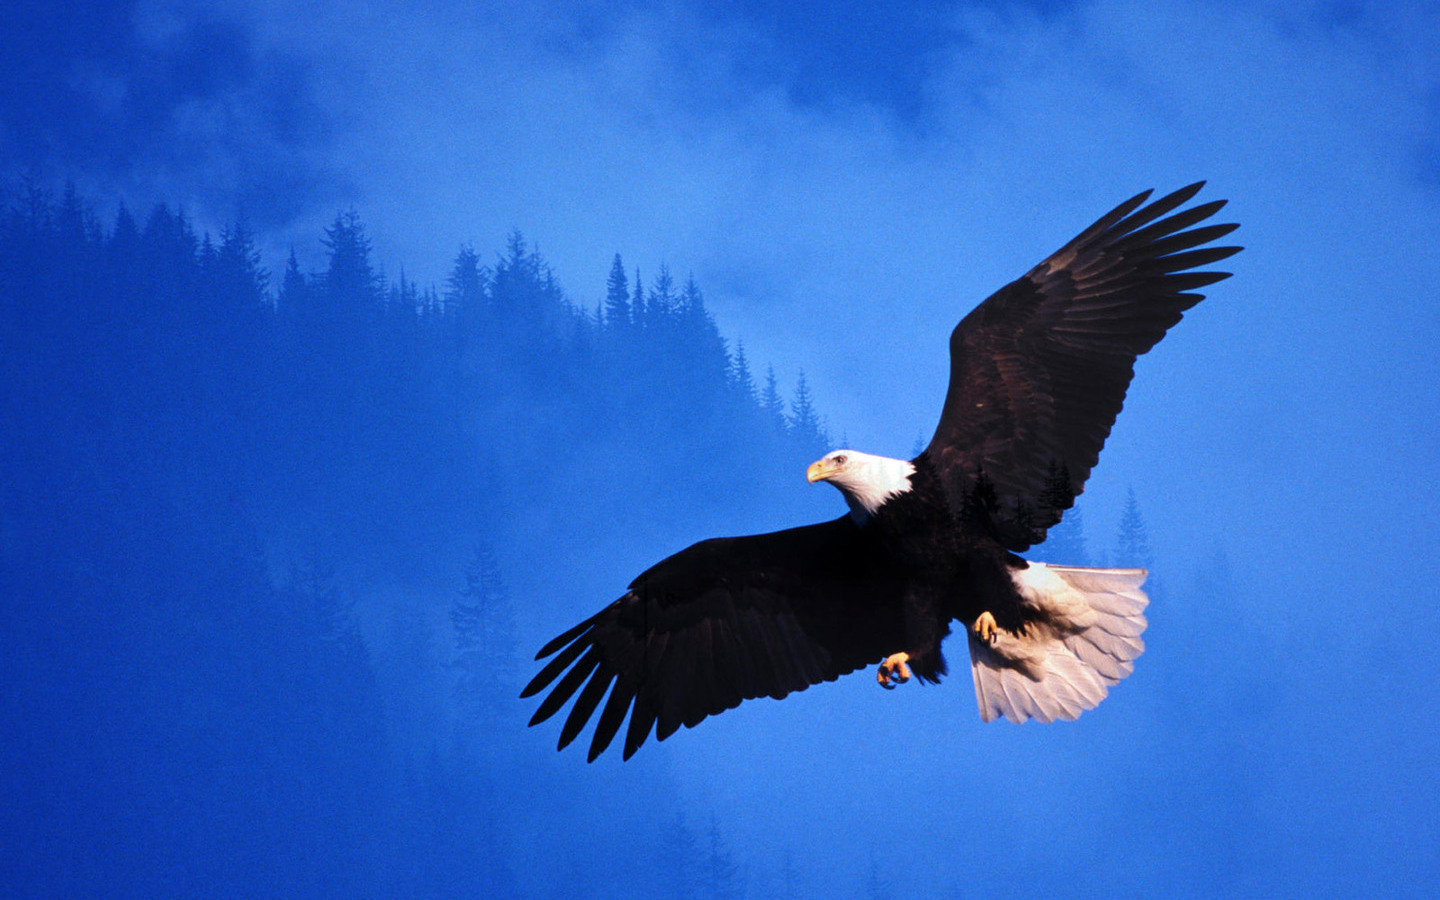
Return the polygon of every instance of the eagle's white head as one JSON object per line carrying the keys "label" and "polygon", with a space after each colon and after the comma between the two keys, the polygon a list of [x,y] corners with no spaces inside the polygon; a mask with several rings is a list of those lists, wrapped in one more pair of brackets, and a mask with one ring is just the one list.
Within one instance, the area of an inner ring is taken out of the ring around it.
{"label": "eagle's white head", "polygon": [[828,481],[840,490],[850,508],[852,518],[861,525],[889,499],[911,489],[911,478],[915,471],[914,466],[907,461],[863,453],[847,449],[835,450],[812,464],[806,472],[809,482]]}

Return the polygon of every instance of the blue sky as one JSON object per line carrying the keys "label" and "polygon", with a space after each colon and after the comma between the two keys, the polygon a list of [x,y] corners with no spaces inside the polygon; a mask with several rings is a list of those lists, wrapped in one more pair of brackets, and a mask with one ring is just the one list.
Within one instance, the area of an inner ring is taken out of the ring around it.
{"label": "blue sky", "polygon": [[[932,428],[944,391],[946,334],[962,314],[1116,203],[1144,188],[1167,190],[1205,177],[1247,250],[1227,263],[1234,272],[1137,369],[1139,375],[1084,501],[1089,526],[1109,535],[1129,486],[1145,501],[1159,568],[1173,591],[1222,553],[1255,603],[1241,610],[1180,603],[1153,618],[1175,631],[1222,629],[1235,656],[1185,660],[1223,739],[1263,747],[1238,795],[1270,834],[1274,871],[1300,870],[1312,851],[1337,861],[1332,885],[1359,890],[1366,852],[1399,872],[1440,848],[1434,791],[1440,659],[1423,637],[1440,627],[1434,576],[1440,503],[1439,308],[1434,273],[1440,226],[1440,8],[1428,3],[1002,2],[865,5],[377,2],[362,4],[215,1],[11,5],[19,27],[0,29],[0,165],[74,179],[96,196],[179,203],[212,229],[242,213],[263,229],[272,266],[293,245],[307,265],[321,265],[320,229],[343,207],[361,211],[386,271],[438,283],[462,242],[490,252],[513,227],[535,240],[575,300],[593,306],[615,251],[649,275],[662,263],[698,279],[722,331],[789,384],[802,367],[833,432],[861,449],[902,456]],[[1193,719],[1148,705],[1141,674],[1096,729],[1097,767],[1053,733],[979,729],[967,685],[886,696],[854,686],[762,706],[747,720],[722,716],[619,776],[603,762],[596,776],[638,779],[662,764],[736,829],[814,829],[838,842],[905,809],[899,831],[946,828],[928,785],[965,783],[987,751],[1002,760],[989,772],[1021,784],[1052,776],[1119,816],[1132,789],[1155,803],[1145,754],[1174,752],[1151,732]],[[1057,819],[1053,837],[1095,852],[1104,828],[1077,824],[1040,796],[1029,803],[996,801],[1001,821]],[[805,760],[805,735],[841,709],[874,734],[827,760]],[[965,841],[913,850],[919,882],[938,891]],[[791,753],[773,777],[734,748],[757,726]],[[533,607],[523,613],[526,634],[544,638],[568,616]],[[882,730],[907,729],[925,741],[894,747]],[[808,824],[802,811],[824,806],[836,814]],[[1390,819],[1414,842],[1393,842]],[[1204,794],[1229,790],[1220,775]]]}
{"label": "blue sky", "polygon": [[[36,11],[40,34],[74,20],[96,24],[19,44],[14,66],[39,84],[4,101],[0,141],[8,157],[148,202],[158,196],[184,203],[200,220],[221,223],[241,212],[270,229],[275,261],[292,245],[319,264],[318,229],[342,206],[355,205],[369,223],[386,269],[437,283],[461,242],[493,247],[512,226],[530,234],[581,303],[596,300],[612,253],[650,272],[662,261],[701,280],[723,330],[790,379],[804,366],[836,431],[882,451],[903,452],[929,426],[943,388],[943,333],[959,314],[1047,253],[1102,210],[1138,190],[1208,178],[1261,249],[1235,263],[1270,296],[1213,325],[1275,326],[1301,318],[1285,295],[1305,292],[1308,330],[1342,324],[1349,293],[1334,287],[1407,249],[1412,259],[1434,233],[1436,74],[1434,15],[1421,4],[926,4],[893,14],[840,3],[819,12],[773,4],[684,5],[307,4],[249,2],[108,4],[65,17]],[[35,135],[33,110],[71,109],[70,120]],[[1368,273],[1371,294],[1406,268]],[[1265,354],[1265,341],[1249,340],[1247,354]]]}

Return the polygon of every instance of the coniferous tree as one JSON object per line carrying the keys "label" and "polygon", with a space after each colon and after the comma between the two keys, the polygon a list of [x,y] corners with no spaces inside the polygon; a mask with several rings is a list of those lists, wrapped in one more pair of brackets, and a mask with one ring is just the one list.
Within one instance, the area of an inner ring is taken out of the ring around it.
{"label": "coniferous tree", "polygon": [[800,370],[798,377],[794,398],[792,399],[789,423],[791,434],[807,448],[823,452],[823,448],[828,444],[828,438],[815,408],[804,372]]}
{"label": "coniferous tree", "polygon": [[157,204],[151,212],[141,233],[141,251],[146,257],[146,262],[160,282],[170,284],[188,283],[188,276],[193,274],[198,254],[199,241],[183,211],[173,213],[163,204]]}
{"label": "coniferous tree", "polygon": [[202,237],[198,257],[202,274],[212,277],[217,255],[217,251],[209,232],[207,230]]}
{"label": "coniferous tree", "polygon": [[489,280],[490,305],[501,329],[494,337],[509,345],[513,355],[547,365],[554,362],[553,353],[546,353],[544,346],[548,338],[565,334],[575,323],[574,313],[549,267],[537,251],[529,248],[522,234],[517,229],[508,236],[506,253],[495,264]]}
{"label": "coniferous tree", "polygon": [[408,279],[402,267],[398,282],[392,282],[387,292],[385,307],[386,313],[393,318],[404,320],[413,320],[419,315],[421,305],[418,285]]}
{"label": "coniferous tree", "polygon": [[512,320],[525,314],[532,298],[527,296],[534,279],[534,266],[524,236],[517,228],[507,234],[505,254],[495,264],[489,286],[491,302],[500,316],[508,320]]}
{"label": "coniferous tree", "polygon": [[678,298],[674,316],[679,324],[681,358],[684,362],[684,369],[702,395],[717,396],[726,383],[730,362],[723,339],[705,305],[703,294],[692,274],[687,279]]}
{"label": "coniferous tree", "polygon": [[334,296],[344,298],[371,297],[376,289],[379,280],[370,259],[371,245],[359,216],[355,209],[336,214],[334,222],[325,229],[325,235],[321,242],[330,252],[325,289]]}
{"label": "coniferous tree", "polygon": [[117,212],[113,229],[105,245],[105,266],[110,275],[111,290],[98,295],[97,299],[110,305],[107,332],[115,334],[122,328],[128,329],[143,308],[139,301],[139,266],[140,234],[138,225],[126,206],[122,201]]}
{"label": "coniferous tree", "polygon": [[193,292],[199,273],[197,263],[200,242],[182,211],[173,214],[162,204],[156,204],[142,228],[139,259],[142,275],[139,292],[146,309],[138,319],[157,343],[174,342],[178,336],[189,332],[197,308],[193,301]]}
{"label": "coniferous tree", "polygon": [[215,255],[215,271],[218,291],[224,307],[244,315],[252,314],[268,303],[269,274],[261,265],[261,255],[255,243],[254,233],[243,219],[222,229],[220,244]]}
{"label": "coniferous tree", "polygon": [[129,262],[134,263],[129,258],[137,252],[140,238],[138,225],[125,203],[121,202],[116,215],[115,224],[109,239],[109,247],[115,260],[125,259]]}
{"label": "coniferous tree", "polygon": [[677,302],[673,278],[667,265],[662,263],[649,291],[646,312],[650,327],[657,329],[665,329],[676,312]]}
{"label": "coniferous tree", "polygon": [[632,322],[628,282],[620,253],[615,253],[610,273],[607,280],[607,292],[604,304],[604,325],[615,330],[623,330],[628,328]]}
{"label": "coniferous tree", "polygon": [[700,897],[704,873],[701,866],[701,846],[694,832],[686,822],[682,814],[677,812],[670,826],[663,829],[659,853],[659,870],[665,878],[663,896],[680,900]]}
{"label": "coniferous tree", "polygon": [[737,339],[735,353],[731,356],[728,377],[729,386],[740,398],[744,403],[753,403],[755,399],[755,386],[753,378],[742,342]]}
{"label": "coniferous tree", "polygon": [[53,195],[41,182],[40,178],[32,173],[28,173],[22,177],[21,193],[23,198],[18,210],[21,226],[18,230],[32,238],[48,233],[53,229],[54,213],[51,199]]}
{"label": "coniferous tree", "polygon": [[478,543],[464,571],[465,585],[453,600],[450,613],[457,654],[453,664],[461,673],[455,689],[464,716],[477,719],[493,714],[492,701],[497,696],[495,673],[509,671],[509,658],[513,650],[513,624],[508,595],[494,553],[486,543]]}
{"label": "coniferous tree", "polygon": [[485,297],[485,284],[487,273],[473,247],[462,245],[447,276],[443,298],[439,313],[443,322],[442,331],[448,338],[445,348],[449,365],[448,387],[453,399],[460,393],[459,368],[461,360],[479,341],[478,333]]}
{"label": "coniferous tree", "polygon": [[698,322],[702,321],[713,324],[705,307],[703,295],[691,272],[682,288],[676,306],[676,311],[682,318]]}
{"label": "coniferous tree", "polygon": [[712,816],[706,837],[705,857],[700,879],[702,896],[716,900],[728,900],[740,896],[739,868],[735,862],[731,853],[725,845],[716,819]]}
{"label": "coniferous tree", "polygon": [[98,243],[100,230],[93,213],[79,196],[74,182],[67,180],[56,219],[58,234],[62,244],[77,248]]}
{"label": "coniferous tree", "polygon": [[761,397],[761,405],[764,412],[778,430],[783,431],[787,426],[784,403],[780,396],[778,389],[778,384],[773,365],[767,365],[766,382]]}
{"label": "coniferous tree", "polygon": [[[604,421],[617,433],[602,438],[624,454],[653,450],[657,428],[681,451],[735,446],[737,430],[757,458],[782,445],[786,405],[770,375],[759,399],[743,346],[728,357],[696,281],[659,287],[659,327],[630,337],[648,373],[666,359],[712,390],[704,416],[682,419],[667,405],[698,397],[694,391],[656,392],[599,352],[593,322],[570,304],[544,262],[516,234],[499,260],[509,284],[501,289],[472,252],[464,282],[445,282],[443,301],[402,272],[392,285],[376,270],[358,214],[339,214],[324,236],[330,263],[317,274],[304,274],[293,247],[271,286],[243,220],[202,241],[184,215],[161,206],[142,230],[123,208],[107,238],[86,224],[86,202],[72,191],[26,214],[19,201],[0,210],[0,297],[0,365],[23,376],[0,384],[0,419],[15,426],[0,443],[0,482],[37,471],[61,487],[41,499],[64,505],[60,538],[46,555],[23,552],[45,541],[27,502],[5,509],[0,555],[37,561],[36,583],[102,585],[121,597],[156,596],[137,607],[148,619],[79,622],[86,631],[116,628],[116,663],[130,665],[152,648],[155,633],[180,635],[198,650],[172,673],[176,697],[203,710],[219,702],[236,714],[224,730],[147,720],[159,739],[177,742],[176,773],[200,785],[212,759],[232,763],[214,795],[196,797],[210,809],[269,810],[336,853],[277,852],[289,883],[333,883],[341,893],[362,893],[375,873],[399,873],[420,832],[472,871],[503,872],[508,845],[462,816],[440,813],[407,823],[396,797],[426,790],[425,778],[406,782],[394,760],[412,751],[414,711],[404,709],[423,673],[473,710],[516,693],[494,681],[515,674],[507,615],[496,626],[485,615],[509,610],[492,553],[478,547],[450,611],[454,644],[436,646],[414,605],[389,606],[395,597],[422,596],[428,585],[403,564],[419,548],[445,547],[483,510],[510,541],[515,484],[527,484],[536,502],[555,502],[558,493],[522,463]],[[734,896],[742,890],[741,870],[716,829],[691,831],[666,832],[677,896]],[[91,332],[110,354],[69,353],[74,372],[46,369],[80,329],[45,283],[92,249],[94,269],[70,267],[82,303],[113,289],[109,302],[155,324]],[[494,756],[473,762],[463,777],[452,757],[432,751],[429,784],[455,798],[460,778],[499,781]],[[326,554],[306,557],[283,590],[269,585],[264,559],[290,559],[311,530],[326,533]],[[449,322],[466,305],[485,316],[484,343],[455,352]],[[376,608],[404,608],[407,627],[390,646],[367,647]],[[20,392],[48,381],[116,392],[76,411],[70,393]],[[250,567],[215,565],[234,532],[251,535]],[[262,816],[242,834],[247,859],[277,846]],[[502,896],[494,878],[445,881],[447,872],[414,885],[465,884],[464,894]],[[26,305],[57,311],[49,329],[15,328]],[[505,301],[525,330],[505,333],[495,322],[497,301]],[[380,894],[407,894],[404,875],[388,874],[372,886]],[[548,377],[515,377],[513,362],[538,359]],[[229,330],[195,352],[196,324]],[[264,374],[252,384],[230,384],[242,364]],[[797,399],[804,418],[823,431],[812,399]],[[186,824],[161,817],[153,830],[182,834]],[[234,330],[238,315],[251,313],[265,328]],[[101,605],[72,601],[63,608],[79,618]],[[637,272],[632,313],[647,308]],[[89,668],[76,665],[72,685],[88,686]],[[52,416],[33,413],[35,396],[54,407]],[[196,847],[218,837],[201,822]],[[405,670],[395,655],[426,658]],[[728,463],[713,467],[722,490]],[[23,277],[38,287],[17,295]],[[262,794],[257,808],[236,801]]]}
{"label": "coniferous tree", "polygon": [[795,897],[799,895],[799,881],[795,870],[792,851],[788,846],[783,854],[781,874],[782,897]]}
{"label": "coniferous tree", "polygon": [[445,282],[443,314],[449,316],[473,315],[479,310],[484,294],[484,277],[478,253],[471,246],[465,245],[460,248]]}
{"label": "coniferous tree", "polygon": [[303,566],[292,567],[291,578],[292,590],[309,610],[311,635],[354,666],[369,669],[368,653],[361,635],[355,611],[358,597],[342,588],[338,568],[334,560],[312,547]]}
{"label": "coniferous tree", "polygon": [[[393,405],[397,412],[416,412],[415,395],[420,387],[416,380],[421,370],[419,340],[419,317],[421,313],[421,297],[419,286],[407,277],[402,266],[398,281],[391,283],[386,293],[377,355],[385,371],[376,389],[383,391],[381,402]],[[408,434],[391,434],[407,447],[404,453],[408,456],[413,444]],[[390,424],[398,424],[404,417],[399,415],[390,419]],[[409,471],[413,467],[403,466],[402,471]]]}
{"label": "coniferous tree", "polygon": [[1147,531],[1133,488],[1129,488],[1117,535],[1116,557],[1114,561],[1115,565],[1151,568],[1153,563]]}
{"label": "coniferous tree", "polygon": [[331,226],[327,227],[321,243],[330,251],[329,265],[324,278],[324,319],[334,323],[342,340],[352,340],[372,318],[378,303],[381,282],[370,260],[371,245],[357,212],[351,210],[337,215]]}
{"label": "coniferous tree", "polygon": [[648,305],[640,269],[637,266],[634,278],[634,288],[630,306],[632,324],[642,327],[648,326],[649,320]]}
{"label": "coniferous tree", "polygon": [[882,876],[875,856],[872,852],[866,879],[866,894],[867,900],[888,900],[892,893],[886,880]]}
{"label": "coniferous tree", "polygon": [[288,255],[277,299],[280,313],[293,316],[298,310],[305,309],[308,305],[306,294],[306,279],[300,269],[293,245]]}

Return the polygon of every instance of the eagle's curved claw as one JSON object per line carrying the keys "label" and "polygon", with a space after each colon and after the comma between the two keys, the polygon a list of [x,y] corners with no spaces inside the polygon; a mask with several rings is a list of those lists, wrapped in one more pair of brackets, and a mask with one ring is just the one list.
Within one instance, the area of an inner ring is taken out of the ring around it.
{"label": "eagle's curved claw", "polygon": [[994,617],[989,611],[984,611],[976,620],[971,629],[984,644],[993,644],[996,639],[998,631],[998,625]]}
{"label": "eagle's curved claw", "polygon": [[902,652],[889,655],[882,663],[877,672],[877,682],[887,690],[893,689],[897,683],[907,682],[911,677],[911,671],[907,664],[910,654]]}

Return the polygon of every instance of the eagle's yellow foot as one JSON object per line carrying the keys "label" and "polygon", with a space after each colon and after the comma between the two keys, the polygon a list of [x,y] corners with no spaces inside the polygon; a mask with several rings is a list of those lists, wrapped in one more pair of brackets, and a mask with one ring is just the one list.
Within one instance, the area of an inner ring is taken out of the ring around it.
{"label": "eagle's yellow foot", "polygon": [[887,689],[893,689],[897,683],[904,683],[911,678],[911,671],[907,664],[909,653],[900,652],[888,656],[882,663],[877,672],[877,680],[881,686]]}
{"label": "eagle's yellow foot", "polygon": [[989,611],[985,611],[978,617],[971,628],[983,643],[993,644],[998,631],[998,625],[994,617]]}

